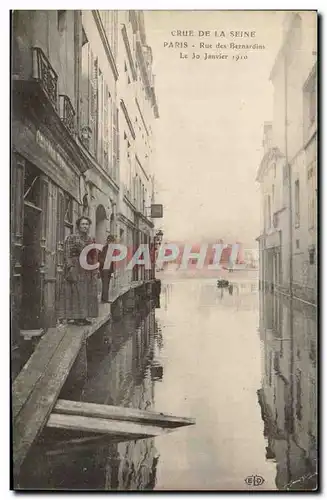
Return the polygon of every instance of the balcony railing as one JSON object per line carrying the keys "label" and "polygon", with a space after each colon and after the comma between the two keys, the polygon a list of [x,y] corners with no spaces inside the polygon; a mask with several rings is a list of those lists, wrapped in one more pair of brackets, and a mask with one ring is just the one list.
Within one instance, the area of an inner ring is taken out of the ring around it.
{"label": "balcony railing", "polygon": [[68,96],[66,95],[59,95],[59,111],[60,117],[64,124],[68,130],[72,135],[74,134],[76,130],[75,121],[75,111]]}
{"label": "balcony railing", "polygon": [[57,100],[58,92],[58,76],[52,67],[50,63],[41,48],[36,47],[32,49],[33,51],[33,78],[37,79],[40,82],[50,101],[57,110],[58,104]]}

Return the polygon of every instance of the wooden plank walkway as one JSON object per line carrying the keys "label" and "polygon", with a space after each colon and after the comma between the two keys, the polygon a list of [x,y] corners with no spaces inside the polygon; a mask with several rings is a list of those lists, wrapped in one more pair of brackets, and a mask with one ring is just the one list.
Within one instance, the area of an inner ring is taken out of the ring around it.
{"label": "wooden plank walkway", "polygon": [[12,388],[13,447],[13,455],[14,477],[17,476],[28,451],[41,432],[56,402],[60,392],[66,380],[85,339],[92,335],[110,320],[110,304],[100,304],[100,316],[94,320],[91,325],[81,327],[70,325],[63,325],[57,328],[50,328],[40,341],[34,352],[13,383]]}
{"label": "wooden plank walkway", "polygon": [[[99,317],[93,320],[91,325],[83,327],[71,325],[62,325],[56,328],[50,328],[40,341],[34,352],[12,384],[13,454],[13,462],[14,484],[18,481],[19,472],[29,450],[43,429],[55,405],[64,384],[84,342],[111,319],[111,304],[99,304]],[[130,290],[142,286],[144,282],[138,282],[114,291],[111,297],[111,302],[115,301]]]}
{"label": "wooden plank walkway", "polygon": [[191,418],[179,417],[173,415],[131,408],[83,402],[72,401],[59,399],[54,408],[52,414],[62,414],[109,419],[148,425],[154,425],[163,428],[170,428],[172,429],[195,424],[195,420]]}
{"label": "wooden plank walkway", "polygon": [[[56,440],[50,439],[46,446],[46,452],[55,455],[71,451],[72,447],[82,449],[86,447],[97,446],[106,442],[119,442],[131,440],[150,438],[172,432],[178,428],[195,424],[195,419],[191,418],[179,417],[169,414],[124,407],[110,406],[110,405],[81,402],[59,399],[56,404],[46,424],[47,429],[66,432],[62,435],[58,434]],[[44,437],[49,436],[46,432]]]}
{"label": "wooden plank walkway", "polygon": [[90,433],[102,433],[106,435],[117,436],[121,436],[125,439],[131,440],[142,439],[157,436],[166,432],[170,432],[174,429],[164,428],[153,425],[148,425],[132,422],[101,418],[89,417],[76,415],[58,414],[55,413],[50,415],[49,419],[47,423],[47,427],[51,428]]}

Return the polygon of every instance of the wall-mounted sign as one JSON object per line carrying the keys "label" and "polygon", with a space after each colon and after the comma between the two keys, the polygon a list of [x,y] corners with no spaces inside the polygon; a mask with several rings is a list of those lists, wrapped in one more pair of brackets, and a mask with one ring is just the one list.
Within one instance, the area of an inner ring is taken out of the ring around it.
{"label": "wall-mounted sign", "polygon": [[162,218],[163,216],[163,205],[161,204],[152,204],[151,207],[151,218]]}
{"label": "wall-mounted sign", "polygon": [[36,142],[51,158],[55,163],[61,167],[66,170],[70,170],[70,168],[67,163],[63,158],[61,154],[58,152],[54,144],[44,135],[38,130],[37,129],[36,136]]}

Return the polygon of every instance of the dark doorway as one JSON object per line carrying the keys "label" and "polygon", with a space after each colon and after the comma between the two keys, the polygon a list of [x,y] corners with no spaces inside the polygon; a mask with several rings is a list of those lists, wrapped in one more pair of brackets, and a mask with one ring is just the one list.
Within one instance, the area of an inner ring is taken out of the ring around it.
{"label": "dark doorway", "polygon": [[23,243],[22,274],[22,297],[21,320],[21,328],[27,330],[37,329],[41,327],[40,321],[41,311],[40,266],[40,234],[41,210],[29,204],[25,204]]}
{"label": "dark doorway", "polygon": [[21,309],[20,328],[24,330],[32,330],[41,328],[41,282],[40,278],[41,256],[41,234],[42,210],[40,207],[40,173],[32,164],[27,164],[25,171],[24,198],[24,217],[23,240],[22,265],[22,298]]}

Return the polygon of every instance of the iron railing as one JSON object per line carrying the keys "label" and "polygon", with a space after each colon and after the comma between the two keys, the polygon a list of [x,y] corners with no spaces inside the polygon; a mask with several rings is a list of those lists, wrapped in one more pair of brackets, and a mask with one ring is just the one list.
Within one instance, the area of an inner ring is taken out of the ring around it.
{"label": "iron railing", "polygon": [[59,111],[60,117],[66,127],[71,134],[74,134],[76,130],[75,123],[75,111],[68,96],[66,95],[59,95]]}
{"label": "iron railing", "polygon": [[57,109],[58,103],[58,76],[52,67],[49,61],[42,50],[38,47],[34,47],[32,50],[33,56],[33,77],[38,80],[41,84],[49,99],[53,106]]}

